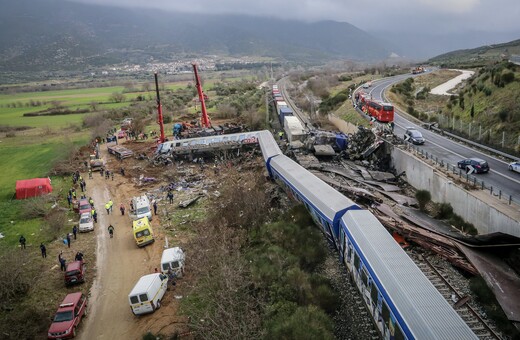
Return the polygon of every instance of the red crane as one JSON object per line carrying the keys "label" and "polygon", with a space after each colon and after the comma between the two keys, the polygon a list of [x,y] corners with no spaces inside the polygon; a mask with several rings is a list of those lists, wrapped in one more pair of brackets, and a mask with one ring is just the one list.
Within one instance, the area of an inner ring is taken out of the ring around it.
{"label": "red crane", "polygon": [[199,98],[201,105],[201,109],[202,113],[201,122],[202,126],[207,128],[211,127],[211,125],[207,112],[205,104],[205,95],[203,92],[197,69],[197,65],[196,63],[192,63],[192,64],[194,71],[196,82],[196,87],[198,92]]}
{"label": "red crane", "polygon": [[158,123],[160,127],[160,138],[159,142],[161,143],[165,142],[164,125],[163,121],[162,108],[160,100],[159,90],[158,81],[158,76],[157,72],[154,73],[155,77],[156,93],[157,101],[158,119]]}

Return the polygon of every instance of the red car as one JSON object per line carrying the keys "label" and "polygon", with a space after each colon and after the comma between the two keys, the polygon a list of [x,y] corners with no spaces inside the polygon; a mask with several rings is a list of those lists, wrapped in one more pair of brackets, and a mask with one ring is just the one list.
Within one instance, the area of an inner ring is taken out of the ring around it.
{"label": "red car", "polygon": [[76,330],[83,317],[87,315],[87,297],[80,292],[68,294],[60,305],[54,317],[48,332],[48,339],[63,339],[74,338],[76,335]]}
{"label": "red car", "polygon": [[66,266],[65,277],[65,282],[66,286],[68,286],[74,284],[81,283],[85,282],[86,267],[83,261],[73,261]]}
{"label": "red car", "polygon": [[84,198],[82,199],[80,199],[79,204],[79,211],[78,211],[80,216],[84,213],[90,213],[92,209],[92,208],[88,200],[89,199]]}

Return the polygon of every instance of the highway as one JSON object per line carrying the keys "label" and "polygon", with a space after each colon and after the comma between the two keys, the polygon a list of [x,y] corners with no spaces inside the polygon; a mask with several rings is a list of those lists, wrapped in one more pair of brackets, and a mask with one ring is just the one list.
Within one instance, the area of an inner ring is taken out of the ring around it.
{"label": "highway", "polygon": [[[395,125],[394,133],[398,136],[403,137],[406,127],[415,127],[421,132],[426,140],[425,144],[418,147],[425,151],[443,161],[455,166],[459,160],[466,158],[475,157],[486,160],[489,164],[490,168],[490,172],[486,174],[476,174],[477,181],[484,181],[487,188],[492,187],[495,194],[502,190],[502,197],[508,199],[510,194],[513,201],[520,204],[520,173],[513,172],[508,170],[508,166],[509,160],[505,161],[473,148],[461,144],[422,127],[406,119],[404,114],[400,112],[396,108],[394,121]],[[393,84],[412,76],[411,74],[406,74],[374,81],[372,87],[364,90],[369,92],[375,100],[380,100],[387,101],[384,93],[387,88]]]}

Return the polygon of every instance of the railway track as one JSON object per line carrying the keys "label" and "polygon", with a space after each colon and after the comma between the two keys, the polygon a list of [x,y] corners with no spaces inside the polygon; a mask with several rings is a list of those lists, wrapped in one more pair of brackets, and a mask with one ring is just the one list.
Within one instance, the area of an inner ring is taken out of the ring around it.
{"label": "railway track", "polygon": [[502,339],[500,335],[496,333],[493,329],[479,314],[469,303],[471,297],[462,295],[457,289],[450,284],[448,280],[426,257],[422,255],[418,257],[413,256],[411,257],[419,268],[442,295],[477,336],[481,340]]}
{"label": "railway track", "polygon": [[285,101],[293,111],[294,115],[299,119],[303,126],[307,126],[308,129],[312,129],[314,128],[308,115],[302,112],[294,103],[289,96],[286,87],[287,83],[286,79],[282,78],[278,83],[280,92],[282,95]]}

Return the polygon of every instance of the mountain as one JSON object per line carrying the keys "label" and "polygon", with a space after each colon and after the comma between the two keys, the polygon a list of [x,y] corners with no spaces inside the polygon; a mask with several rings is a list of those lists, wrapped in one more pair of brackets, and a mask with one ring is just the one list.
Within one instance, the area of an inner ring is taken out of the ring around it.
{"label": "mountain", "polygon": [[520,39],[504,43],[483,46],[471,49],[466,49],[458,50],[439,55],[430,59],[427,63],[449,67],[459,67],[464,66],[468,67],[477,66],[481,66],[493,61],[499,61],[504,59],[508,59],[513,55],[520,55]]}
{"label": "mountain", "polygon": [[83,4],[59,0],[0,0],[0,71],[72,70],[121,63],[143,63],[151,61],[171,61],[173,55],[202,55],[213,54],[233,56],[264,56],[282,60],[314,62],[342,58],[358,60],[381,60],[391,55],[385,43],[348,23],[329,21],[310,23],[278,19],[232,15],[206,15],[135,9],[127,9]]}

